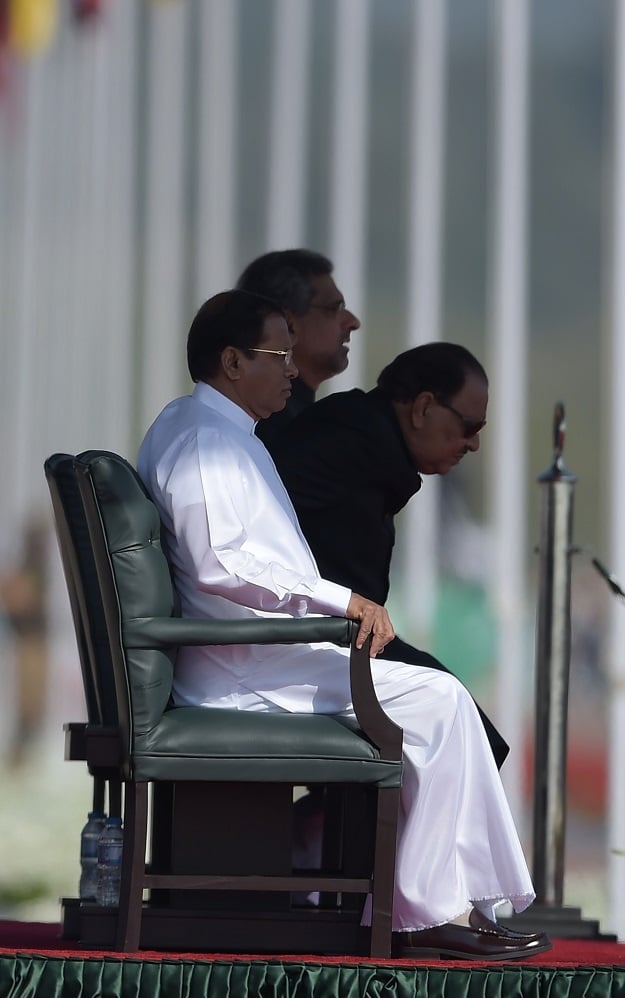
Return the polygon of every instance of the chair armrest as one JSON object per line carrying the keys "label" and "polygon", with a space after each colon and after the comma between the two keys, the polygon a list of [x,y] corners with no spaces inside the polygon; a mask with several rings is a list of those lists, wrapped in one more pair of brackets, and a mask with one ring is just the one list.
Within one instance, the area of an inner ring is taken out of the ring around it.
{"label": "chair armrest", "polygon": [[86,722],[69,722],[64,724],[65,738],[65,761],[87,761],[90,767],[115,769],[119,766],[122,756],[119,728],[90,724]]}
{"label": "chair armrest", "polygon": [[83,721],[81,722],[68,722],[63,725],[63,729],[65,733],[65,750],[64,757],[66,761],[86,761],[86,736],[87,722]]}
{"label": "chair armrest", "polygon": [[163,617],[145,617],[125,621],[122,626],[123,642],[127,648],[159,648],[183,645],[274,644],[311,643],[328,641],[345,647],[350,645],[353,633],[359,628],[356,622],[338,617],[274,618],[264,618],[237,620],[212,620],[201,618]]}
{"label": "chair armrest", "polygon": [[329,642],[342,646],[351,646],[350,661],[350,677],[352,701],[358,724],[366,736],[379,750],[383,758],[390,760],[401,760],[403,731],[386,714],[378,701],[372,679],[370,661],[370,637],[361,650],[357,649],[355,643],[359,628],[358,622],[339,617],[275,618],[264,618],[237,620],[210,620],[201,618],[149,617],[125,621],[122,626],[124,645],[129,648],[159,648],[181,646],[243,644],[279,644]]}
{"label": "chair armrest", "polygon": [[395,724],[380,705],[375,689],[371,672],[371,660],[370,655],[371,637],[369,637],[361,649],[356,648],[357,627],[355,627],[351,642],[350,665],[350,680],[353,706],[359,726],[367,737],[378,749],[382,758],[390,761],[402,759],[403,729]]}

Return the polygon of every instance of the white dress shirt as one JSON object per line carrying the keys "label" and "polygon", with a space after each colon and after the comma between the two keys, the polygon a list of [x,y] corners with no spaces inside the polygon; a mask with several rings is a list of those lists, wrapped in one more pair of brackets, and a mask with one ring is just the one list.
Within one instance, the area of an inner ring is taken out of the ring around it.
{"label": "white dress shirt", "polygon": [[[138,455],[138,471],[159,510],[184,616],[230,619],[287,614],[296,618],[310,613],[344,616],[352,591],[320,577],[313,555],[299,527],[294,509],[266,448],[254,433],[255,421],[238,405],[206,383],[199,382],[191,395],[174,400],[161,412],[146,435]],[[241,706],[240,698],[247,690],[232,691],[233,677],[238,683],[252,671],[257,675],[260,660],[272,662],[272,669],[288,653],[288,646],[234,646],[227,648],[182,648],[176,664],[174,696],[177,703],[220,703],[224,706]],[[324,646],[342,655],[346,654],[334,646]]]}

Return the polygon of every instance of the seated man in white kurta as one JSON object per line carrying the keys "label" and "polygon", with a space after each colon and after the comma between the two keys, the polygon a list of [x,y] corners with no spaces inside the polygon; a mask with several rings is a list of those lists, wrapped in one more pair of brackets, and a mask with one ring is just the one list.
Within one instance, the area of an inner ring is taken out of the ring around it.
{"label": "seated man in white kurta", "polygon": [[[194,393],[169,403],[150,428],[139,451],[138,470],[160,512],[184,616],[238,618],[286,614],[299,617],[308,613],[340,615],[360,621],[359,643],[372,634],[372,672],[378,697],[387,714],[404,730],[404,762],[393,917],[394,951],[397,955],[441,954],[476,959],[510,959],[530,956],[551,947],[546,935],[514,933],[494,922],[494,906],[507,899],[520,912],[534,900],[533,887],[488,741],[471,697],[454,676],[424,667],[374,658],[395,635],[386,609],[321,577],[271,457],[254,432],[256,422],[285,406],[297,370],[292,360],[290,327],[279,307],[267,299],[240,291],[227,291],[205,302],[192,322],[187,345],[189,371],[196,385]],[[175,703],[263,711],[308,711],[354,717],[350,696],[347,650],[329,644],[183,648],[175,665],[174,691]],[[475,400],[474,420],[485,419],[487,396]],[[440,408],[428,418],[443,419],[446,410]]]}

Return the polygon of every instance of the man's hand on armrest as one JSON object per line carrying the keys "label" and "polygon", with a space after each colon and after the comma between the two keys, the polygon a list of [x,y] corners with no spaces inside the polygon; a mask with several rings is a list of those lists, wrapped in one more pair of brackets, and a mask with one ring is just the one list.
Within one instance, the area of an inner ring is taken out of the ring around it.
{"label": "man's hand on armrest", "polygon": [[356,644],[359,649],[368,637],[372,633],[371,656],[375,657],[394,638],[395,634],[387,609],[353,592],[345,614],[348,619],[352,619],[360,622],[360,626]]}

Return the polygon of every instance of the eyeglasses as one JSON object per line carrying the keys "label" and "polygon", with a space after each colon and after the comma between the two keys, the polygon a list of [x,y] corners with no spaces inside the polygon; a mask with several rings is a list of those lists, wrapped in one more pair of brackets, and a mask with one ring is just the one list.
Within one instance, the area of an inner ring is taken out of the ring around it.
{"label": "eyeglasses", "polygon": [[483,429],[486,424],[486,420],[474,421],[468,419],[458,410],[450,404],[437,397],[436,400],[440,406],[452,412],[462,422],[462,434],[465,439],[469,439],[477,435]]}
{"label": "eyeglasses", "polygon": [[333,314],[338,314],[346,310],[346,302],[342,299],[336,302],[326,304],[320,303],[311,303],[309,308],[315,308],[323,310]]}
{"label": "eyeglasses", "polygon": [[279,350],[260,348],[248,348],[253,352],[258,352],[267,354],[271,354],[282,357],[283,359],[284,366],[291,366],[293,359],[293,349],[283,350]]}

